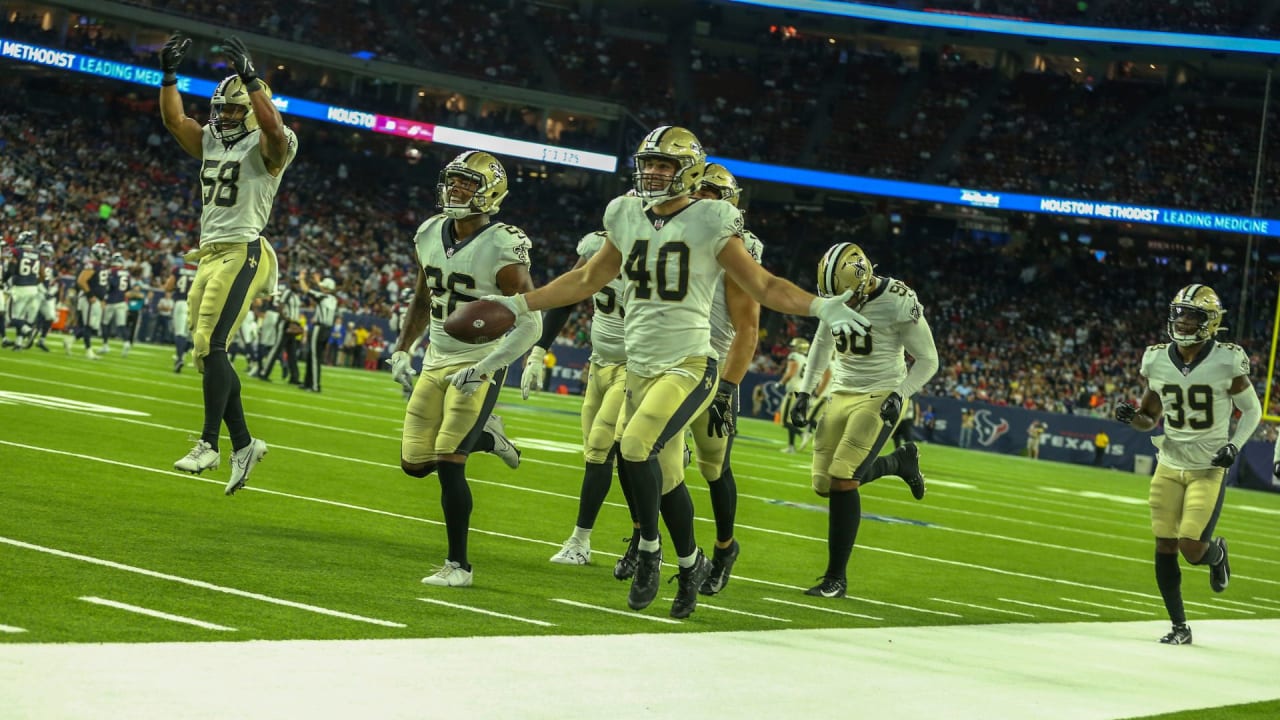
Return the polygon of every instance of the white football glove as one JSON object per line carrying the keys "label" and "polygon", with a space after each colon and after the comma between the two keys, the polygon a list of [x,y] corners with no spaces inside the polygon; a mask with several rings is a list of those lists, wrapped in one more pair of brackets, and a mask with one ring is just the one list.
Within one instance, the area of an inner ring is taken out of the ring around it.
{"label": "white football glove", "polygon": [[444,377],[449,382],[459,391],[466,396],[471,396],[483,387],[493,382],[494,372],[477,364]]}
{"label": "white football glove", "polygon": [[414,380],[416,373],[412,366],[412,357],[408,352],[402,351],[394,351],[388,361],[391,369],[393,379],[404,387],[406,391],[412,392],[414,385]]}
{"label": "white football glove", "polygon": [[544,383],[545,369],[544,359],[547,351],[539,346],[534,346],[529,353],[521,377],[521,392],[524,400],[528,400],[531,393],[541,391]]}
{"label": "white football glove", "polygon": [[509,295],[486,295],[480,299],[495,302],[501,304],[511,311],[516,317],[517,323],[530,314],[530,310],[523,294]]}
{"label": "white football glove", "polygon": [[846,303],[852,296],[852,290],[846,290],[842,295],[828,298],[816,298],[810,305],[810,314],[817,317],[828,325],[833,335],[865,336],[871,327],[870,321],[859,313],[848,307]]}

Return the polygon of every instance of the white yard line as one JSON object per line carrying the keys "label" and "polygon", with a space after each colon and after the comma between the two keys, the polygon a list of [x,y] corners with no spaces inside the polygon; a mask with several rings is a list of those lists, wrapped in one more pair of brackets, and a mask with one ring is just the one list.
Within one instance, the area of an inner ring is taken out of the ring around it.
{"label": "white yard line", "polygon": [[783,605],[851,617],[855,617],[875,621],[884,621],[880,617],[857,613],[805,603],[796,602],[769,597],[764,597],[763,600]]}
{"label": "white yard line", "polygon": [[557,627],[554,623],[496,612],[477,607],[457,604],[430,598],[421,598],[420,596],[419,600],[423,602],[484,615],[494,617],[502,618],[543,627]]}
{"label": "white yard line", "polygon": [[697,608],[702,609],[750,617],[791,624],[792,620],[763,614],[749,612],[726,607],[722,606],[709,604],[704,601],[699,601]]}
{"label": "white yard line", "polygon": [[1001,613],[1030,618],[1036,618],[1033,614],[1001,608],[992,607],[935,597],[930,599],[933,601],[987,611]]}
{"label": "white yard line", "polygon": [[0,625],[0,632],[6,633],[10,633],[14,634],[27,632],[26,629],[13,626],[4,625]]}
{"label": "white yard line", "polygon": [[1148,615],[1153,614],[1147,611],[1087,601],[1072,598],[1062,597],[1059,599],[1066,602],[1096,607],[1118,612],[1125,612],[1143,615]]}
{"label": "white yard line", "polygon": [[344,619],[387,627],[404,628],[404,624],[357,615],[283,599],[152,570],[39,545],[1,536],[0,543],[20,548],[159,579],[175,582],[194,587],[267,603]]}
{"label": "white yard line", "polygon": [[630,618],[677,625],[682,624],[677,620],[651,615],[647,615],[634,611],[624,611],[612,608],[560,598],[549,598],[550,601],[590,610],[608,613]]}
{"label": "white yard line", "polygon": [[78,598],[82,601],[156,618],[194,626],[209,630],[235,632],[235,628],[215,624],[182,616],[167,613],[121,602],[101,598],[93,596],[85,596]]}
{"label": "white yard line", "polygon": [[997,600],[1018,605],[1043,609],[1096,618],[1101,616],[1095,613],[1085,611],[1075,610],[1048,605],[1000,597]]}

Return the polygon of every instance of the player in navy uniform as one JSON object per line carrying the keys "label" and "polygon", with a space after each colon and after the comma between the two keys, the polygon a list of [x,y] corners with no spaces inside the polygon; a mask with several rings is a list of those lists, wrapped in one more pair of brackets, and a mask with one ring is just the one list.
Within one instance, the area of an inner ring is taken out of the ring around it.
{"label": "player in navy uniform", "polygon": [[40,288],[41,272],[41,262],[36,249],[35,232],[27,230],[20,233],[17,239],[16,248],[5,278],[5,283],[9,286],[10,302],[10,318],[17,332],[17,338],[13,345],[14,351],[30,346],[34,338],[35,321],[42,298],[42,292]]}
{"label": "player in navy uniform", "polygon": [[173,301],[172,327],[175,345],[175,358],[173,368],[175,373],[180,373],[185,364],[185,356],[190,346],[190,335],[188,294],[196,274],[197,264],[184,259],[182,265],[173,268],[171,275],[165,281],[164,290],[170,293]]}
{"label": "player in navy uniform", "polygon": [[113,336],[118,337],[123,341],[122,357],[127,357],[131,344],[131,329],[128,323],[128,302],[127,295],[130,289],[132,280],[122,253],[112,253],[107,272],[106,293],[101,324],[102,330],[102,348],[99,354],[107,354],[109,350],[109,341]]}
{"label": "player in navy uniform", "polygon": [[[102,266],[110,256],[110,248],[104,243],[97,243],[89,249],[88,257],[77,278],[76,285],[78,290],[76,336],[82,340],[87,358],[95,361],[99,357],[92,347],[92,339],[100,331],[108,281],[108,270]],[[70,354],[70,340],[64,338],[64,349]]]}

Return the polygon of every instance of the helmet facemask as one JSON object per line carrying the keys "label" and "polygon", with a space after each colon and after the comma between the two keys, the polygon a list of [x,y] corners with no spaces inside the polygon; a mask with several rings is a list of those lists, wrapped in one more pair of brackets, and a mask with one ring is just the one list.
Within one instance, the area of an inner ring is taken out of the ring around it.
{"label": "helmet facemask", "polygon": [[[645,201],[646,207],[650,208],[676,198],[691,194],[699,185],[706,167],[706,156],[701,144],[691,132],[683,128],[668,126],[662,126],[649,133],[641,143],[633,158],[635,166],[634,185],[635,194]],[[646,160],[665,160],[675,167],[669,178],[666,174],[646,172],[644,165]],[[661,187],[650,187],[655,184]]]}
{"label": "helmet facemask", "polygon": [[[215,90],[211,100],[209,125],[214,136],[227,145],[231,145],[259,128],[258,120],[252,106],[248,91],[239,77],[232,75],[221,81]],[[244,113],[233,119],[227,116],[228,107],[243,108]],[[270,96],[270,90],[263,82],[260,88]]]}
{"label": "helmet facemask", "polygon": [[[487,152],[469,151],[460,155],[442,169],[437,188],[439,206],[447,217],[457,220],[476,214],[494,215],[498,212],[503,201],[508,194],[507,185],[507,175],[501,163]],[[468,182],[475,189],[465,188],[464,192],[470,191],[470,195],[464,200],[455,202],[451,197],[451,190],[461,189],[449,182],[452,177]]]}
{"label": "helmet facemask", "polygon": [[[1167,332],[1171,340],[1180,347],[1188,347],[1200,344],[1214,338],[1221,328],[1221,323],[1225,312],[1217,295],[1212,289],[1204,285],[1191,285],[1179,291],[1170,305],[1167,326]],[[1195,331],[1191,334],[1182,331],[1194,323]]]}

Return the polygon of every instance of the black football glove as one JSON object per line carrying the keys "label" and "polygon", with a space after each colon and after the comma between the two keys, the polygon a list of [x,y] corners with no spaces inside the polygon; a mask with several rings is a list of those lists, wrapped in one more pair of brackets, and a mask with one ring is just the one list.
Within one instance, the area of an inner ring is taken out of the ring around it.
{"label": "black football glove", "polygon": [[886,425],[896,425],[901,415],[903,403],[903,399],[901,395],[895,391],[890,393],[883,402],[880,409],[880,416]]}
{"label": "black football glove", "polygon": [[1273,476],[1278,480],[1280,480],[1280,462],[1276,462],[1273,467]]}
{"label": "black football glove", "polygon": [[709,420],[708,427],[708,437],[729,437],[735,433],[736,413],[735,402],[737,385],[728,381],[720,380],[714,399],[708,409]]}
{"label": "black football glove", "polygon": [[1238,449],[1234,444],[1228,443],[1216,452],[1211,461],[1212,466],[1224,468],[1229,468],[1234,462],[1238,454]]}
{"label": "black football glove", "polygon": [[175,74],[183,59],[191,46],[192,40],[181,32],[174,32],[168,39],[160,52],[160,63],[162,71],[165,75]]}
{"label": "black football glove", "polygon": [[258,75],[249,52],[243,42],[236,37],[232,36],[224,39],[221,51],[240,78],[249,89],[254,89]]}
{"label": "black football glove", "polygon": [[1116,420],[1125,424],[1131,424],[1137,413],[1137,407],[1131,403],[1125,402],[1121,402],[1115,408],[1114,415]]}
{"label": "black football glove", "polygon": [[789,418],[791,425],[797,428],[801,428],[807,425],[808,421],[808,414],[810,398],[810,394],[806,392],[795,392]]}

